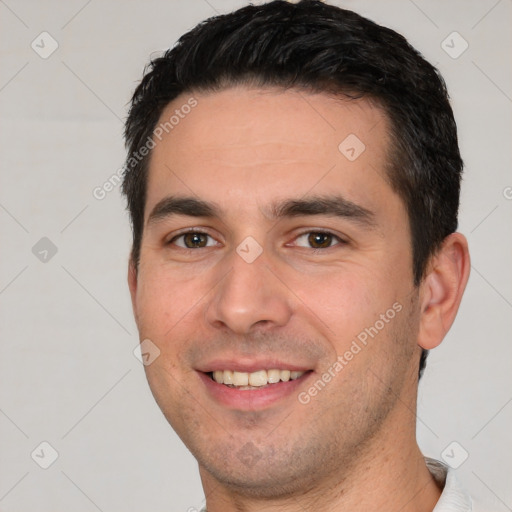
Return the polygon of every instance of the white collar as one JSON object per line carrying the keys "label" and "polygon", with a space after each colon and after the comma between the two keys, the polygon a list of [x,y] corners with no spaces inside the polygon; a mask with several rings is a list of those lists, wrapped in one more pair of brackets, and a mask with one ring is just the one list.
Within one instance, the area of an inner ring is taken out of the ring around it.
{"label": "white collar", "polygon": [[432,512],[472,512],[473,508],[471,498],[462,487],[459,482],[454,471],[444,464],[439,461],[426,457],[425,458],[426,463],[429,470],[438,484],[443,487],[442,493],[435,507]]}

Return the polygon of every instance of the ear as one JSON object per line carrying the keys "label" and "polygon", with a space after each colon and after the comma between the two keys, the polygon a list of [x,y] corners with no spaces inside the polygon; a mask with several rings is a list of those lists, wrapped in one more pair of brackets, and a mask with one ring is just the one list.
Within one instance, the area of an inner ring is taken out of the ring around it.
{"label": "ear", "polygon": [[420,300],[421,306],[418,345],[427,350],[434,348],[439,345],[450,328],[456,316],[470,273],[470,260],[467,240],[461,233],[453,233],[446,238],[438,252],[433,256],[429,265],[427,274],[420,285]]}
{"label": "ear", "polygon": [[137,298],[136,300],[137,292],[137,287],[138,283],[137,278],[137,271],[135,263],[132,257],[130,257],[128,268],[128,275],[127,275],[132,304],[132,307],[136,323],[138,324],[137,305]]}

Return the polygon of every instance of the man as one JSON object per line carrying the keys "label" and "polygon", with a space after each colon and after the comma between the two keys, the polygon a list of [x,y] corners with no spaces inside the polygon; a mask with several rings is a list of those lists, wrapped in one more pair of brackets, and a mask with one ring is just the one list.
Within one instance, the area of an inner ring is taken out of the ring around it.
{"label": "man", "polygon": [[443,465],[422,456],[415,438],[416,394],[428,350],[440,344],[455,318],[470,271],[467,241],[456,229],[462,166],[453,116],[442,77],[401,36],[354,13],[318,2],[305,0],[296,4],[277,1],[210,19],[183,36],[174,48],[152,62],[133,98],[126,129],[128,156],[124,184],[134,232],[128,279],[140,339],[160,354],[146,369],[149,385],[164,415],[198,461],[208,511],[307,510],[435,512],[471,510],[471,500]]}

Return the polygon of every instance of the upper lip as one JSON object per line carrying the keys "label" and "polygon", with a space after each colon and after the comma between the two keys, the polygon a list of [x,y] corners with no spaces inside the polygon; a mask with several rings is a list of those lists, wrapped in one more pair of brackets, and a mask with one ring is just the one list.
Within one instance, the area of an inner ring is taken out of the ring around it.
{"label": "upper lip", "polygon": [[249,373],[255,372],[259,370],[263,370],[275,369],[297,371],[307,371],[312,369],[312,366],[290,362],[280,359],[275,359],[271,358],[259,359],[239,357],[231,358],[215,359],[201,364],[196,367],[196,370],[206,373],[225,370]]}

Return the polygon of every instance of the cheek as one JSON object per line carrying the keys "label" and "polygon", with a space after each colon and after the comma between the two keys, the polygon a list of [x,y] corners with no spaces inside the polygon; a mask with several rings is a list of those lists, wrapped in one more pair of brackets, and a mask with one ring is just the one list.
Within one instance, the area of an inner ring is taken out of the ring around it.
{"label": "cheek", "polygon": [[359,269],[333,269],[322,276],[318,275],[303,277],[296,282],[300,290],[297,294],[303,301],[306,306],[311,309],[326,326],[331,333],[344,340],[353,336],[373,322],[393,304],[395,292],[391,287],[384,282],[380,273],[373,273],[361,268]]}
{"label": "cheek", "polygon": [[160,339],[176,326],[178,322],[192,312],[202,295],[201,291],[198,286],[198,280],[193,278],[184,278],[182,274],[170,271],[163,265],[156,264],[140,272],[137,294],[137,306],[139,322],[139,327],[141,334],[149,336],[151,332]]}

